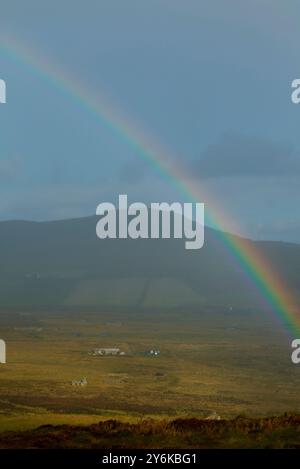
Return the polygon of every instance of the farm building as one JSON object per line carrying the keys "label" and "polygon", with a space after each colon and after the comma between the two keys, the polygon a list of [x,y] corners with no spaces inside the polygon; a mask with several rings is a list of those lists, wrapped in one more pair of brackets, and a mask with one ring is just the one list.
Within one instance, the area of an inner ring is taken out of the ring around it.
{"label": "farm building", "polygon": [[79,386],[83,387],[87,385],[88,383],[87,378],[85,377],[82,379],[76,380],[72,380],[71,384],[73,385],[71,386]]}
{"label": "farm building", "polygon": [[160,354],[160,350],[156,349],[153,349],[149,351],[148,354],[152,356],[159,356]]}
{"label": "farm building", "polygon": [[97,348],[92,350],[91,355],[96,356],[109,356],[124,355],[124,352],[121,352],[119,348]]}

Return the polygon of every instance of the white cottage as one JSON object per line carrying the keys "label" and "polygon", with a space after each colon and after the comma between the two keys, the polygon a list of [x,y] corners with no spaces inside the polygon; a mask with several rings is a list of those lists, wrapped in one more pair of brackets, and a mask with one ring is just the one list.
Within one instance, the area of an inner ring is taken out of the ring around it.
{"label": "white cottage", "polygon": [[0,363],[5,364],[6,362],[6,344],[4,340],[0,339]]}

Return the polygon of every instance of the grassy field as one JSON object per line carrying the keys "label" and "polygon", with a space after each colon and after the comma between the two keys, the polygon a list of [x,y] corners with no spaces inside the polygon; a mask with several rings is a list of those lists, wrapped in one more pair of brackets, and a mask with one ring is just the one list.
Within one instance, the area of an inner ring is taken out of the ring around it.
{"label": "grassy field", "polygon": [[229,420],[206,420],[193,418],[189,419],[159,420],[147,419],[134,423],[122,422],[115,420],[106,420],[89,426],[71,425],[45,425],[33,430],[29,430],[22,432],[8,432],[0,434],[0,448],[10,449],[17,448],[32,448],[47,449],[56,448],[67,449],[74,448],[79,449],[150,448],[195,448],[199,449],[214,448],[246,448],[269,449],[273,448],[282,449],[300,449],[300,415],[286,414],[280,417],[250,418],[239,417]]}
{"label": "grassy field", "polygon": [[[278,415],[288,412],[300,413],[299,387],[300,383],[300,368],[292,364],[290,358],[290,341],[279,328],[275,328],[272,319],[258,313],[221,312],[212,310],[191,314],[145,316],[129,314],[79,313],[52,313],[2,312],[0,318],[0,337],[7,342],[7,364],[0,366],[0,431],[31,429],[44,424],[90,425],[101,420],[114,418],[122,422],[137,423],[146,417],[161,421],[177,418],[204,418],[215,412],[223,419],[234,418],[240,415],[252,417]],[[118,347],[125,352],[124,356],[109,357],[92,356],[88,353],[95,347]],[[71,386],[71,380],[87,377],[88,386],[78,388]],[[158,357],[148,356],[147,351],[155,347],[162,352]]]}

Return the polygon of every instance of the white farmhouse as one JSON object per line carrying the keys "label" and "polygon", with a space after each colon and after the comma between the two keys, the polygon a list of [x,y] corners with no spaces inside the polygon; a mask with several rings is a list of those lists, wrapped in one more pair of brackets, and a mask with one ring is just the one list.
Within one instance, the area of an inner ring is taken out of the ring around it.
{"label": "white farmhouse", "polygon": [[112,356],[124,354],[125,353],[121,352],[119,348],[97,348],[92,350],[91,355],[95,356],[99,355],[101,356],[105,356],[112,355]]}

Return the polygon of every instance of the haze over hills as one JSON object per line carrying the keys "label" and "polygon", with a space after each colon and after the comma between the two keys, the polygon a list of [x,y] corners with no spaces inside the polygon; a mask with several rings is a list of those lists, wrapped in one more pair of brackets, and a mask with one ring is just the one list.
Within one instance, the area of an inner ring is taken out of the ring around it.
{"label": "haze over hills", "polygon": [[[0,223],[0,308],[49,309],[58,308],[105,311],[121,310],[128,311],[197,310],[202,307],[240,308],[244,310],[261,306],[260,296],[250,282],[246,280],[241,267],[224,246],[219,233],[209,228],[205,229],[205,244],[201,250],[188,250],[184,249],[184,240],[130,240],[98,240],[95,230],[98,218],[94,217],[83,218],[51,222],[39,222],[12,221]],[[299,288],[300,245],[277,242],[254,242],[259,249],[281,274],[295,295]]]}

